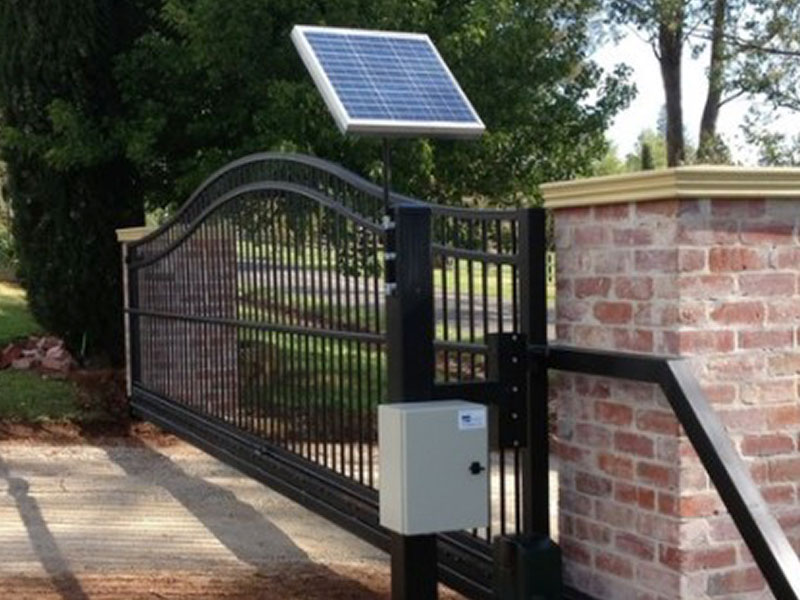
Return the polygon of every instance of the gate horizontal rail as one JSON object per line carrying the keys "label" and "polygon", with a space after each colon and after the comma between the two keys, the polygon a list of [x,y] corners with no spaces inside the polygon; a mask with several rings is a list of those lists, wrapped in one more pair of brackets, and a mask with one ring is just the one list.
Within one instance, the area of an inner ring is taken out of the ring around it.
{"label": "gate horizontal rail", "polygon": [[546,360],[547,367],[551,369],[651,383],[659,385],[692,444],[775,597],[781,600],[800,600],[800,560],[750,475],[746,465],[735,449],[722,423],[705,396],[690,368],[689,359],[684,359],[590,350],[552,345],[547,347],[529,346],[529,355],[534,360]]}

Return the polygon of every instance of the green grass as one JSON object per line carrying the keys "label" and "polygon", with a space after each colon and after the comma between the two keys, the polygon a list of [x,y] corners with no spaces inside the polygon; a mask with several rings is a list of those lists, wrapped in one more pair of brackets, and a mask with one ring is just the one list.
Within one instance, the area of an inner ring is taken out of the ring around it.
{"label": "green grass", "polygon": [[[86,421],[95,418],[95,414],[80,407],[78,392],[74,383],[62,380],[42,378],[38,373],[6,369],[0,372],[0,420],[9,422],[32,423],[73,421],[78,420]],[[42,332],[41,328],[28,310],[24,290],[13,284],[0,281],[0,349],[12,340]]]}
{"label": "green grass", "polygon": [[85,420],[88,414],[77,403],[77,391],[73,383],[61,380],[45,379],[36,373],[7,370],[0,373],[0,420],[15,422],[34,423]]}
{"label": "green grass", "polygon": [[17,338],[39,333],[41,329],[28,310],[24,290],[13,284],[0,281],[0,347]]}

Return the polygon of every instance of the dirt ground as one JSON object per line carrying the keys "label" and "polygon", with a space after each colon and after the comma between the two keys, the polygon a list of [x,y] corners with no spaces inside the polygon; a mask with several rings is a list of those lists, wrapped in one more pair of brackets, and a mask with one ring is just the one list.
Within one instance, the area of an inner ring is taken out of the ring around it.
{"label": "dirt ground", "polygon": [[[83,430],[66,426],[29,427],[0,425],[0,598],[80,600],[89,599],[356,599],[389,598],[389,557],[310,512],[198,450],[149,426],[135,426],[132,431]],[[441,598],[456,599],[458,595],[442,587]]]}

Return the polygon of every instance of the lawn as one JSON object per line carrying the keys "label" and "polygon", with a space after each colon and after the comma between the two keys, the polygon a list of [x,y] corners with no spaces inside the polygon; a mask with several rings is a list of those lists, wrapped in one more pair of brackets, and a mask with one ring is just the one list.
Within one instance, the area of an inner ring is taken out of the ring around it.
{"label": "lawn", "polygon": [[[27,423],[84,419],[91,416],[79,407],[76,385],[71,382],[61,380],[44,378],[37,373],[7,369],[0,372],[0,420]],[[13,340],[42,332],[41,328],[30,313],[28,309],[24,290],[13,284],[0,281],[0,350]]]}
{"label": "lawn", "polygon": [[40,327],[28,310],[24,290],[14,284],[0,281],[0,348],[12,340],[41,332]]}
{"label": "lawn", "polygon": [[75,385],[69,381],[42,378],[38,373],[8,370],[0,371],[0,421],[31,423],[62,421],[85,420],[86,415],[77,402],[77,391]]}

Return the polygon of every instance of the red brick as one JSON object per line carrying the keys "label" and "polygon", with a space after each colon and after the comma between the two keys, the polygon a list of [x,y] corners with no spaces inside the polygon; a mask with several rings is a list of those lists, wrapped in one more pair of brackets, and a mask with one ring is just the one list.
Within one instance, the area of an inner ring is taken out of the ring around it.
{"label": "red brick", "polygon": [[796,502],[796,492],[795,487],[792,482],[791,484],[770,486],[768,487],[761,487],[761,492],[766,502],[767,502],[773,505],[788,505],[793,506]]}
{"label": "red brick", "polygon": [[580,376],[575,376],[575,389],[576,393],[582,396],[593,398],[600,398],[605,399],[610,397],[610,390],[608,380],[601,379],[596,377]]}
{"label": "red brick", "polygon": [[715,217],[735,217],[739,218],[746,217],[760,217],[764,215],[766,211],[766,203],[764,199],[713,199],[711,202],[711,214]]}
{"label": "red brick", "polygon": [[574,288],[574,293],[577,298],[598,297],[607,297],[611,287],[612,281],[610,277],[581,277],[575,279]]}
{"label": "red brick", "polygon": [[630,507],[620,505],[615,502],[601,499],[596,499],[594,503],[595,509],[595,515],[597,520],[612,527],[622,529],[630,529],[634,527],[636,522],[637,511]]}
{"label": "red brick", "polygon": [[568,208],[560,208],[554,211],[557,223],[561,221],[571,221],[586,222],[591,219],[591,207],[570,207]]}
{"label": "red brick", "polygon": [[633,462],[630,458],[602,452],[597,455],[597,465],[600,471],[612,477],[623,479],[633,479],[633,475],[634,467]]}
{"label": "red brick", "polygon": [[783,405],[785,406],[769,407],[760,410],[766,415],[766,422],[770,430],[781,429],[797,429],[800,425],[800,405],[795,404]]}
{"label": "red brick", "polygon": [[716,405],[733,403],[736,399],[737,387],[735,384],[723,383],[716,384],[704,383],[701,386],[706,396],[711,403]]}
{"label": "red brick", "polygon": [[633,410],[628,406],[621,404],[611,402],[597,401],[595,404],[595,419],[600,422],[617,425],[627,425],[632,422]]}
{"label": "red brick", "polygon": [[739,280],[740,289],[743,294],[753,296],[780,296],[793,295],[796,287],[795,282],[795,275],[787,273],[770,273],[768,274],[746,274],[740,275]]}
{"label": "red brick", "polygon": [[574,227],[573,236],[574,245],[586,247],[607,245],[609,238],[609,232],[607,226],[595,225],[583,225]]}
{"label": "red brick", "polygon": [[647,510],[653,510],[655,507],[655,491],[649,488],[639,487],[637,490],[637,503],[640,508]]}
{"label": "red brick", "polygon": [[706,299],[721,298],[725,298],[733,293],[735,283],[733,277],[725,275],[713,275],[685,276],[679,276],[677,283],[678,287],[682,295],[693,297]]}
{"label": "red brick", "polygon": [[701,331],[665,331],[663,335],[667,350],[671,353],[721,353],[734,351],[734,333],[730,331]]}
{"label": "red brick", "polygon": [[680,430],[678,422],[674,414],[671,412],[656,410],[642,410],[637,412],[636,417],[636,425],[639,430],[649,432],[677,436]]}
{"label": "red brick", "polygon": [[625,246],[638,247],[651,245],[653,241],[653,233],[651,229],[639,228],[627,228],[623,229],[615,229],[613,232],[613,241],[615,246]]}
{"label": "red brick", "polygon": [[574,523],[574,531],[577,538],[583,540],[587,540],[599,545],[606,545],[610,543],[611,539],[611,528],[605,525],[575,516]]}
{"label": "red brick", "polygon": [[614,291],[618,299],[641,300],[647,300],[653,297],[653,281],[652,277],[617,277],[614,283]]}
{"label": "red brick", "polygon": [[689,272],[700,271],[706,268],[706,250],[688,249],[680,249],[678,258],[679,264],[679,270],[682,272]]}
{"label": "red brick", "polygon": [[611,435],[608,429],[596,425],[585,423],[578,423],[574,429],[574,437],[573,442],[580,445],[596,448],[607,449],[611,447]]}
{"label": "red brick", "polygon": [[559,299],[556,305],[556,318],[559,320],[578,322],[582,321],[589,310],[589,304],[585,302],[576,300],[565,300]]}
{"label": "red brick", "polygon": [[679,499],[679,515],[683,517],[706,517],[718,514],[724,507],[717,493],[704,493],[684,496]]}
{"label": "red brick", "polygon": [[595,220],[613,220],[615,221],[624,220],[628,218],[630,214],[630,205],[627,203],[622,203],[618,204],[614,204],[598,206],[593,206]]}
{"label": "red brick", "polygon": [[792,347],[794,343],[794,333],[792,329],[787,330],[745,331],[738,333],[738,346],[743,349],[765,349],[769,350]]}
{"label": "red brick", "polygon": [[662,514],[672,516],[679,516],[679,504],[678,497],[673,494],[658,491],[658,511]]}
{"label": "red brick", "polygon": [[766,257],[764,253],[755,249],[736,247],[731,248],[719,247],[710,248],[709,255],[709,267],[712,272],[726,272],[749,271],[764,269],[767,265]]}
{"label": "red brick", "polygon": [[679,208],[681,200],[661,200],[657,201],[652,201],[636,203],[636,217],[656,216],[663,217],[674,217],[678,215]]}
{"label": "red brick", "polygon": [[768,322],[772,323],[789,324],[792,322],[800,322],[800,302],[791,300],[774,301],[767,305],[768,310],[767,315]]}
{"label": "red brick", "polygon": [[765,358],[762,354],[750,353],[745,354],[733,354],[707,358],[705,366],[708,372],[714,379],[725,381],[752,380],[764,376],[766,372],[766,365]]}
{"label": "red brick", "polygon": [[602,323],[607,324],[619,324],[631,322],[633,313],[632,304],[625,302],[610,302],[602,301],[596,303],[593,310],[595,318]]}
{"label": "red brick", "polygon": [[674,598],[675,591],[680,589],[680,579],[678,575],[672,572],[648,563],[640,563],[636,565],[636,576],[638,583],[651,591],[655,591],[662,595],[658,597],[667,597]]}
{"label": "red brick", "polygon": [[793,227],[793,223],[768,222],[764,223],[752,222],[742,222],[741,237],[742,242],[746,244],[754,244],[763,247],[771,245],[784,245],[792,243]]}
{"label": "red brick", "polygon": [[550,441],[553,454],[563,461],[587,466],[587,459],[590,455],[590,451],[565,443],[557,438]]}
{"label": "red brick", "polygon": [[601,477],[584,472],[577,472],[575,480],[577,491],[588,495],[602,497],[607,497],[611,496],[612,490],[612,484],[610,480],[604,477]]}
{"label": "red brick", "polygon": [[568,489],[561,488],[559,491],[559,505],[561,513],[570,513],[579,515],[588,516],[592,513],[592,499],[582,494],[580,494]]}
{"label": "red brick", "polygon": [[635,253],[635,267],[637,271],[644,272],[650,272],[654,271],[662,273],[672,273],[677,271],[678,261],[677,262],[678,252],[676,249],[671,249],[665,250],[637,250]]}
{"label": "red brick", "polygon": [[656,547],[654,542],[640,536],[630,533],[618,533],[615,538],[615,546],[619,551],[637,558],[641,560],[650,561],[654,559]]}
{"label": "red brick", "polygon": [[588,566],[591,565],[591,552],[582,544],[567,538],[563,538],[559,542],[564,558],[570,561]]}
{"label": "red brick", "polygon": [[636,475],[638,480],[644,483],[658,488],[669,489],[675,489],[677,485],[678,476],[675,468],[647,462],[639,462],[636,466]]}
{"label": "red brick", "polygon": [[629,251],[625,250],[595,250],[593,258],[594,272],[597,274],[613,274],[624,273],[628,271],[631,257]]}
{"label": "red brick", "polygon": [[635,505],[645,510],[653,510],[655,506],[655,491],[645,487],[638,486],[622,481],[616,481],[614,484],[614,499],[618,502],[625,504]]}
{"label": "red brick", "polygon": [[571,342],[577,346],[607,348],[613,347],[613,335],[612,330],[607,327],[601,326],[575,325],[573,328],[573,333]]}
{"label": "red brick", "polygon": [[795,402],[797,397],[796,382],[794,378],[787,379],[773,378],[769,380],[753,383],[743,383],[740,387],[740,399],[743,403],[750,404],[772,404],[788,402]]}
{"label": "red brick", "polygon": [[761,435],[745,435],[740,444],[740,448],[743,455],[748,456],[770,456],[790,453],[794,451],[794,441],[791,436],[780,434],[765,434]]}
{"label": "red brick", "polygon": [[633,330],[625,329],[615,329],[613,333],[614,341],[614,349],[642,353],[652,352],[654,348],[654,335],[652,331],[640,329]]}
{"label": "red brick", "polygon": [[800,352],[789,352],[768,357],[768,370],[770,375],[775,376],[783,376],[800,375]]}
{"label": "red brick", "polygon": [[685,573],[709,569],[716,569],[736,565],[736,546],[730,545],[692,550],[684,550],[671,546],[661,545],[659,551],[659,562],[676,571]]}
{"label": "red brick", "polygon": [[773,482],[795,482],[800,481],[800,457],[792,458],[780,458],[772,459],[768,466],[769,476],[769,480]]}
{"label": "red brick", "polygon": [[607,572],[625,579],[631,579],[633,576],[633,565],[630,560],[607,552],[598,551],[595,556],[595,566],[598,570]]}
{"label": "red brick", "polygon": [[738,408],[734,409],[719,410],[718,414],[726,428],[730,431],[746,431],[751,432],[763,428],[767,423],[770,413],[770,409],[754,408],[742,409]]}
{"label": "red brick", "polygon": [[800,247],[787,247],[783,248],[778,248],[773,251],[771,262],[773,266],[779,269],[787,269],[792,270],[797,268],[797,265],[800,265]]}
{"label": "red brick", "polygon": [[754,301],[747,301],[743,302],[726,302],[719,305],[709,314],[713,321],[724,324],[736,324],[755,325],[763,322],[765,314],[765,307],[762,302]]}
{"label": "red brick", "polygon": [[765,587],[765,583],[758,567],[751,567],[749,568],[711,574],[708,580],[707,593],[712,596],[720,596],[760,590]]}
{"label": "red brick", "polygon": [[697,221],[692,221],[679,224],[677,238],[678,243],[685,244],[710,247],[725,244],[734,244],[737,240],[737,235],[738,225],[736,221],[726,220],[714,220],[710,221],[702,220]]}
{"label": "red brick", "polygon": [[654,457],[654,442],[652,438],[645,436],[627,432],[618,431],[614,435],[614,447],[617,451],[629,453],[648,458]]}
{"label": "red brick", "polygon": [[782,511],[777,517],[778,522],[784,530],[795,530],[800,527],[800,509],[796,508],[793,508],[786,511]]}
{"label": "red brick", "polygon": [[664,542],[676,544],[680,541],[680,537],[679,520],[675,518],[656,514],[640,513],[636,523],[636,531],[645,537]]}

